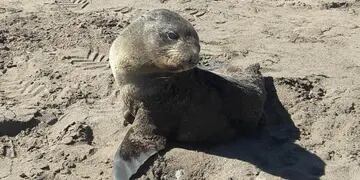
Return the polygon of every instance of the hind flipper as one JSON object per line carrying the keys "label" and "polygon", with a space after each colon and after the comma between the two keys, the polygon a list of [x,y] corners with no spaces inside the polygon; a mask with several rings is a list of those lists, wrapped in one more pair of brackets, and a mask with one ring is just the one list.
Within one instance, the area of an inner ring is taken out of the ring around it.
{"label": "hind flipper", "polygon": [[154,133],[155,127],[149,122],[151,122],[148,115],[145,111],[140,110],[135,117],[134,126],[130,128],[125,137],[123,141],[120,145],[115,155],[114,162],[113,172],[115,180],[128,180],[137,172],[141,165],[145,163],[145,161],[155,154],[161,150],[165,148],[166,140],[164,136],[158,135]]}

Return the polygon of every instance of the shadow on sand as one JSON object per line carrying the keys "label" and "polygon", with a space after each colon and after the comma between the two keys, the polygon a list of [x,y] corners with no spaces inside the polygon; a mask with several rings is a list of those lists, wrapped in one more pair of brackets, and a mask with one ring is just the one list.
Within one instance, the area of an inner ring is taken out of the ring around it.
{"label": "shadow on sand", "polygon": [[[265,81],[267,93],[267,100],[265,104],[264,123],[260,130],[254,134],[240,137],[234,141],[226,144],[208,147],[185,144],[173,144],[159,154],[162,155],[168,150],[174,147],[181,147],[185,149],[200,151],[210,154],[228,158],[236,159],[251,163],[260,169],[265,172],[285,179],[298,180],[319,179],[324,174],[325,164],[319,157],[294,143],[295,140],[299,138],[299,131],[292,121],[290,116],[279,100],[272,77],[266,77]],[[150,158],[137,176],[147,171],[156,158]]]}
{"label": "shadow on sand", "polygon": [[319,157],[294,143],[295,140],[299,138],[299,131],[292,121],[290,116],[279,100],[272,77],[267,77],[265,78],[267,94],[267,100],[265,106],[265,114],[264,125],[258,133],[237,139],[233,142],[227,144],[214,147],[204,151],[204,152],[215,155],[239,160],[249,162],[267,173],[286,179],[302,180],[309,179],[319,179],[324,173],[325,164]]}

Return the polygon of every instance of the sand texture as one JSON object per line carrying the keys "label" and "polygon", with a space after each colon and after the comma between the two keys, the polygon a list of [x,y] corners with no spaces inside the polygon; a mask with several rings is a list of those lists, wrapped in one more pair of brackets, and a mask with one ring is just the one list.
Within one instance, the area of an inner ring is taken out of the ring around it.
{"label": "sand texture", "polygon": [[243,67],[259,62],[270,93],[267,107],[275,107],[276,111],[269,114],[271,120],[263,130],[254,136],[240,137],[234,142],[209,148],[175,145],[157,155],[143,167],[137,177],[141,179],[178,179],[234,180],[251,179],[262,180],[297,179],[360,180],[360,4],[359,0],[153,0],[109,0],[105,1],[95,0],[0,0],[0,179],[16,180],[21,179],[112,179],[111,174],[113,156],[129,127],[122,127],[123,119],[119,112],[121,107],[118,88],[115,84],[108,63],[108,53],[110,45],[122,29],[143,13],[154,8],[166,8],[177,12],[193,24],[201,39],[201,66],[207,69],[220,72],[229,67]]}

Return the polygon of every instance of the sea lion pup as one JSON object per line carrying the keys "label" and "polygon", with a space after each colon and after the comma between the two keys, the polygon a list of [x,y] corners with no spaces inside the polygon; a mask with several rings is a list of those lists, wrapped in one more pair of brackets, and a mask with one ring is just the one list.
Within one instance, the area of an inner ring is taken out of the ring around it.
{"label": "sea lion pup", "polygon": [[116,153],[114,161],[114,177],[118,180],[129,179],[148,158],[164,148],[168,141],[214,143],[226,141],[235,137],[238,133],[250,131],[257,127],[262,115],[265,98],[264,83],[257,64],[238,73],[234,73],[229,77],[216,74],[196,67],[199,60],[199,53],[200,49],[198,36],[192,25],[176,13],[163,9],[157,9],[144,14],[122,31],[118,38],[114,41],[110,50],[110,63],[114,77],[119,85],[122,99],[125,105],[124,111],[125,125],[132,124],[124,139]]}

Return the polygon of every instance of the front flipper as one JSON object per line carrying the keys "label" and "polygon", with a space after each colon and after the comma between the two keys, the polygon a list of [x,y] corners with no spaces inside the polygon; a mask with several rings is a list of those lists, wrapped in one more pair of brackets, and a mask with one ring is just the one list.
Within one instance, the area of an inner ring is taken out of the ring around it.
{"label": "front flipper", "polygon": [[148,159],[159,151],[165,148],[166,140],[162,135],[155,134],[156,127],[151,124],[150,116],[144,111],[140,110],[135,117],[134,126],[130,128],[125,137],[123,141],[120,145],[115,155],[114,162],[113,172],[115,180],[127,180],[131,178],[138,170],[143,163]]}

